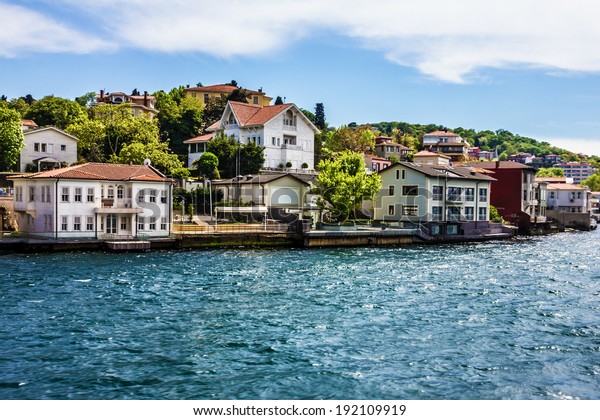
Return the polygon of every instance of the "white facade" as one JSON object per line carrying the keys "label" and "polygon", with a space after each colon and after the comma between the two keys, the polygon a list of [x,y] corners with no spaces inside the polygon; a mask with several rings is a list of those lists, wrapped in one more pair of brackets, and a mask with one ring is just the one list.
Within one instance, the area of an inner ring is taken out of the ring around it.
{"label": "white facade", "polygon": [[43,177],[46,173],[50,174],[55,171],[14,178],[14,210],[18,217],[19,231],[37,236],[53,238],[85,238],[108,239],[130,238],[142,236],[155,237],[169,236],[171,228],[172,188],[170,181],[156,181],[78,179],[62,178],[58,176]]}
{"label": "white facade", "polygon": [[253,142],[260,146],[264,146],[265,168],[275,169],[280,168],[303,169],[314,170],[314,137],[319,131],[294,104],[272,106],[261,108],[246,104],[229,102],[226,108],[220,123],[218,131],[222,131],[227,137],[232,136],[242,144]]}
{"label": "white facade", "polygon": [[38,171],[66,165],[70,165],[77,162],[77,147],[78,139],[54,127],[47,128],[28,130],[24,132],[24,146],[21,152],[19,164],[19,171],[24,172],[28,164],[35,164]]}
{"label": "white facade", "polygon": [[549,210],[553,210],[561,212],[576,213],[588,212],[590,210],[588,196],[588,190],[582,187],[576,185],[562,184],[549,184],[547,188],[547,206]]}

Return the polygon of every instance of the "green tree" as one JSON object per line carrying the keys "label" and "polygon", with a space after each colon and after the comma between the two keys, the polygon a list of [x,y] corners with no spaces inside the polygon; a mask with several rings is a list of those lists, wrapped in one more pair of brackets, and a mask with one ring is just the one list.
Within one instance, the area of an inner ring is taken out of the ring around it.
{"label": "green tree", "polygon": [[189,170],[185,168],[177,156],[170,151],[167,144],[155,138],[145,142],[135,141],[123,146],[118,155],[113,155],[111,159],[112,163],[122,163],[143,164],[146,159],[150,159],[152,166],[167,175],[171,175],[175,177],[185,177],[189,176]]}
{"label": "green tree", "polygon": [[580,183],[581,186],[586,186],[590,188],[590,190],[595,192],[600,191],[600,173],[598,172],[597,172],[592,175]]}
{"label": "green tree", "polygon": [[154,94],[156,101],[156,107],[159,112],[158,117],[160,136],[163,141],[168,142],[171,150],[183,159],[187,152],[187,148],[183,141],[196,136],[201,133],[203,125],[203,110],[204,108],[200,99],[186,96],[182,86],[175,88],[168,93],[161,91]]}
{"label": "green tree", "polygon": [[21,115],[19,116],[24,116],[28,110],[29,106],[26,101],[22,98],[12,98],[8,103],[8,107],[16,111]]}
{"label": "green tree", "polygon": [[237,146],[241,148],[239,155],[240,155],[240,175],[253,174],[257,174],[263,166],[265,161],[264,155],[263,150],[264,152],[265,147],[257,145],[252,142],[247,143],[246,145]]}
{"label": "green tree", "polygon": [[284,103],[282,98],[280,97],[282,96],[277,96],[275,101],[274,104],[275,105],[283,105]]}
{"label": "green tree", "polygon": [[58,97],[50,96],[46,96],[30,105],[23,118],[34,120],[40,126],[47,126],[51,125],[64,130],[67,126],[87,120],[87,114],[84,108],[76,102]]}
{"label": "green tree", "polygon": [[315,106],[315,111],[314,116],[315,114],[314,124],[319,130],[323,130],[327,128],[327,123],[326,123],[324,107],[323,103],[317,103]]}
{"label": "green tree", "polygon": [[366,126],[362,126],[355,128],[348,126],[343,126],[337,129],[326,133],[325,147],[333,152],[339,152],[347,150],[358,152],[369,152],[375,147],[375,135],[371,128]]}
{"label": "green tree", "polygon": [[542,168],[537,171],[536,176],[537,177],[541,177],[558,178],[563,177],[565,176],[564,171],[562,168],[557,168],[551,167],[553,168]]}
{"label": "green tree", "polygon": [[236,167],[237,143],[233,137],[228,137],[222,134],[219,134],[207,144],[207,151],[215,155],[218,159],[219,165],[218,169],[222,177],[227,178],[231,178],[236,175]]}
{"label": "green tree", "polygon": [[382,184],[381,177],[377,174],[368,174],[361,154],[350,151],[343,151],[333,160],[321,161],[318,166],[319,174],[316,180],[318,187],[314,190],[320,197],[317,203],[321,208],[331,212],[334,218],[339,221],[345,221],[350,214],[356,217],[356,213],[364,200],[372,199],[373,195],[379,191]]}
{"label": "green tree", "polygon": [[20,116],[18,112],[4,107],[0,107],[0,170],[7,171],[11,169],[16,164],[23,145],[24,147],[23,133],[21,129]]}
{"label": "green tree", "polygon": [[503,222],[503,220],[497,209],[493,206],[491,204],[489,209],[490,215],[490,221],[494,223],[499,223]]}
{"label": "green tree", "polygon": [[87,107],[90,103],[94,101],[96,97],[96,92],[88,92],[79,97],[76,97],[75,100],[79,105],[83,107]]}
{"label": "green tree", "polygon": [[205,178],[214,179],[219,179],[220,175],[218,169],[219,164],[219,160],[215,154],[207,152],[203,153],[201,157],[193,162],[197,166],[198,174]]}

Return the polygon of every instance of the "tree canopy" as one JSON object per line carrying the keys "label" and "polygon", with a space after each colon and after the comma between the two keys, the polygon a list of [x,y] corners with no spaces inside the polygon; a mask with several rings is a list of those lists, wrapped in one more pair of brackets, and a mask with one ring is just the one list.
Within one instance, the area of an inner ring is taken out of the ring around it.
{"label": "tree canopy", "polygon": [[219,179],[220,177],[218,168],[219,164],[219,160],[215,154],[208,152],[204,152],[201,157],[193,162],[197,167],[199,175],[206,178],[213,179]]}
{"label": "tree canopy", "polygon": [[11,169],[16,164],[23,145],[24,147],[23,133],[21,129],[20,116],[17,111],[0,106],[0,170],[7,171]]}
{"label": "tree canopy", "polygon": [[[222,134],[217,136],[208,143],[207,151],[215,155],[218,159],[219,165],[218,170],[222,177],[227,178],[231,178],[237,175],[256,174],[262,167],[264,163],[264,156],[263,152],[264,148],[251,142],[247,144],[240,145],[233,137],[228,137]],[[238,163],[239,165],[239,174],[238,171]]]}
{"label": "tree canopy", "polygon": [[351,151],[364,153],[372,151],[375,145],[375,134],[369,126],[361,126],[354,128],[347,126],[342,126],[340,128],[327,132],[325,142],[325,147],[334,153],[348,150]]}
{"label": "tree canopy", "polygon": [[536,176],[537,177],[542,177],[557,178],[564,177],[565,175],[564,170],[561,168],[550,167],[548,168],[542,168],[537,171]]}
{"label": "tree canopy", "polygon": [[150,159],[152,166],[164,173],[176,177],[185,177],[189,176],[189,170],[183,167],[183,165],[176,155],[169,150],[167,143],[161,142],[156,138],[151,138],[145,142],[137,141],[124,145],[118,155],[113,155],[110,160],[112,163],[137,164],[142,165],[146,159]]}
{"label": "tree canopy", "polygon": [[590,188],[590,190],[595,192],[600,191],[600,173],[598,172],[597,172],[592,175],[580,183],[581,186],[586,186]]}
{"label": "tree canopy", "polygon": [[66,129],[69,125],[83,122],[88,119],[86,110],[77,102],[53,96],[47,96],[32,103],[24,114],[24,118],[33,120],[40,126],[54,126],[60,129]]}
{"label": "tree canopy", "polygon": [[351,215],[355,217],[364,200],[370,200],[380,189],[382,184],[381,177],[376,173],[368,174],[361,154],[350,151],[343,151],[337,155],[336,160],[321,161],[318,166],[319,174],[316,180],[318,186],[314,191],[321,196],[317,203],[321,208],[331,212],[333,218],[339,221],[344,221]]}

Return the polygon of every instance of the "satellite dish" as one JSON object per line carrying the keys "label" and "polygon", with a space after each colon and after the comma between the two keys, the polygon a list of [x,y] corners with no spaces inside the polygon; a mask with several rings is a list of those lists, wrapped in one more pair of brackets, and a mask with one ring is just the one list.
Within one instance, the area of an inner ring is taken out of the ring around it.
{"label": "satellite dish", "polygon": [[151,160],[147,158],[146,158],[143,163],[146,166],[150,166],[151,164]]}

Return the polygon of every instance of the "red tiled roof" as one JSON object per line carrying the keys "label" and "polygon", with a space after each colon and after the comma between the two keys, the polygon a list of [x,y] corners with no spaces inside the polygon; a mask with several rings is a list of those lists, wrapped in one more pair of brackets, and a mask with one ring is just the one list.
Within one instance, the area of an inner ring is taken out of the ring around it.
{"label": "red tiled roof", "polygon": [[415,157],[426,156],[431,156],[442,157],[447,159],[451,159],[451,157],[443,154],[429,151],[425,150],[422,150],[414,155]]}
{"label": "red tiled roof", "polygon": [[439,130],[429,133],[425,134],[425,136],[436,136],[455,137],[459,137],[459,135],[450,131],[447,131]]}
{"label": "red tiled roof", "polygon": [[33,120],[29,120],[23,119],[21,121],[21,125],[26,126],[36,127],[38,126]]}
{"label": "red tiled roof", "polygon": [[207,142],[211,140],[215,135],[214,133],[208,133],[210,134],[206,134],[189,139],[183,141],[184,144],[197,143]]}
{"label": "red tiled roof", "polygon": [[71,179],[99,180],[116,181],[128,181],[132,180],[162,182],[169,180],[154,168],[144,165],[133,165],[90,162],[78,165],[41,172],[29,174],[18,175],[10,178],[46,179],[48,178]]}
{"label": "red tiled roof", "polygon": [[288,108],[293,106],[293,104],[274,105],[272,106],[262,107],[255,105],[236,102],[230,102],[231,107],[239,124],[243,126],[261,125],[264,124]]}
{"label": "red tiled roof", "polygon": [[219,93],[228,94],[232,92],[237,89],[242,89],[252,94],[265,95],[265,93],[263,92],[256,91],[237,86],[233,86],[225,84],[218,84],[216,85],[197,87],[185,88],[186,91],[202,92],[211,93]]}

